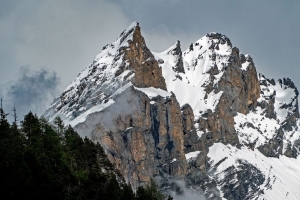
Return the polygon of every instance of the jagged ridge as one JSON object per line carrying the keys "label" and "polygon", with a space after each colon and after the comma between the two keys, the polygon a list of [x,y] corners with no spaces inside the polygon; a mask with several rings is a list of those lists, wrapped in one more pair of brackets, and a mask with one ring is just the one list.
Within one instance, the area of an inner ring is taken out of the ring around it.
{"label": "jagged ridge", "polygon": [[[50,120],[59,115],[63,117],[67,123],[71,123],[78,132],[100,142],[104,147],[109,158],[117,167],[132,185],[137,186],[149,180],[150,177],[155,177],[162,187],[176,190],[178,186],[174,180],[180,180],[194,189],[202,188],[207,199],[227,198],[232,199],[247,199],[280,197],[272,186],[281,182],[287,185],[283,189],[291,194],[296,189],[278,172],[280,168],[277,162],[265,166],[275,166],[266,171],[258,163],[255,156],[268,160],[272,157],[282,158],[282,155],[296,158],[299,153],[299,132],[297,131],[299,122],[298,91],[290,79],[283,79],[276,82],[257,74],[252,58],[248,55],[240,54],[238,48],[234,47],[226,36],[218,33],[208,34],[191,45],[188,50],[181,52],[180,41],[162,53],[153,53],[148,49],[140,31],[139,23],[133,23],[115,42],[104,47],[100,54],[93,61],[51,106],[45,114]],[[246,184],[240,175],[251,178],[250,173],[258,173],[253,184]],[[248,152],[253,158],[250,163],[246,161],[242,152]],[[227,148],[238,148],[226,154],[217,154],[218,150],[228,152]],[[300,180],[300,174],[297,172],[293,180]],[[230,183],[235,176],[239,177],[234,184]],[[238,188],[235,194],[230,187]],[[251,154],[251,149],[257,152]],[[275,174],[270,179],[270,173]]]}

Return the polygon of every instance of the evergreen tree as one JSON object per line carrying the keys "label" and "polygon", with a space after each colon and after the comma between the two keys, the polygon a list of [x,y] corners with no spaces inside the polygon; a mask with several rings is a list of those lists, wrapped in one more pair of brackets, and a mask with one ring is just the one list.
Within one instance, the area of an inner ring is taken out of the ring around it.
{"label": "evergreen tree", "polygon": [[148,198],[149,198],[144,187],[140,186],[139,186],[136,193],[136,200],[144,200]]}
{"label": "evergreen tree", "polygon": [[122,191],[119,184],[116,179],[115,175],[113,174],[106,185],[106,199],[111,199],[109,198],[117,200],[121,199],[122,193]]}
{"label": "evergreen tree", "polygon": [[6,118],[6,115],[4,114],[3,105],[3,101],[1,97],[0,102],[0,120],[2,120]]}
{"label": "evergreen tree", "polygon": [[135,195],[129,183],[127,184],[123,184],[122,190],[122,194],[120,199],[125,200],[131,200],[135,199]]}
{"label": "evergreen tree", "polygon": [[[25,190],[24,184],[29,176],[26,163],[24,161],[24,155],[25,149],[23,145],[23,141],[21,136],[18,131],[15,127],[11,127],[9,123],[6,118],[6,115],[1,104],[0,111],[1,115],[0,126],[0,178],[1,182],[0,187],[1,195],[5,196],[7,195],[16,196],[19,192]],[[23,187],[20,185],[23,184]]]}
{"label": "evergreen tree", "polygon": [[13,122],[13,126],[17,127],[17,115],[15,103],[14,102],[14,106],[12,112],[13,110],[13,117],[14,121]]}
{"label": "evergreen tree", "polygon": [[38,145],[41,133],[42,133],[38,117],[31,112],[28,113],[28,114],[24,116],[24,119],[25,120],[21,121],[21,129],[27,140],[29,146],[36,145]]}
{"label": "evergreen tree", "polygon": [[154,180],[152,179],[150,179],[150,180],[147,184],[145,188],[143,187],[138,187],[136,199],[139,200],[147,199],[152,200],[164,200],[166,197],[166,195],[162,194],[158,189],[158,187]]}
{"label": "evergreen tree", "polygon": [[1,99],[0,108],[0,131],[1,131],[0,133],[5,134],[7,134],[9,129],[9,125],[10,126],[6,118],[7,115],[9,115],[5,113],[3,109],[2,101],[2,97]]}
{"label": "evergreen tree", "polygon": [[62,119],[58,116],[56,117],[55,118],[53,122],[54,125],[58,134],[61,135],[63,134],[64,130],[64,124]]}

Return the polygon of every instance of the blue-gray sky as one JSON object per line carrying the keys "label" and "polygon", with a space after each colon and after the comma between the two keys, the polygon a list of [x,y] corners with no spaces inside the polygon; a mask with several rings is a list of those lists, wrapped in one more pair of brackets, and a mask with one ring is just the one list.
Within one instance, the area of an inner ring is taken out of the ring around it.
{"label": "blue-gray sky", "polygon": [[[219,32],[229,37],[234,46],[238,47],[241,53],[249,54],[253,57],[257,70],[269,77],[277,79],[281,77],[290,77],[299,88],[300,82],[298,78],[300,58],[299,52],[300,40],[300,0],[283,1],[275,0],[253,0],[249,1],[227,0],[151,0],[66,0],[0,0],[0,95],[2,95],[7,106],[13,106],[12,98],[17,98],[16,102],[23,103],[24,111],[29,108],[41,115],[42,110],[34,110],[33,104],[37,107],[46,107],[53,95],[58,95],[93,59],[103,46],[115,40],[123,30],[134,21],[139,22],[148,47],[153,51],[159,52],[165,50],[177,40],[181,41],[182,49],[186,49],[189,45],[209,32]],[[26,99],[29,93],[20,92],[13,96],[7,91],[13,87],[18,91],[23,91],[21,82],[30,80],[37,84],[41,81],[46,81],[47,85],[41,82],[40,87],[31,87],[31,89],[45,92],[49,91],[48,99],[42,99],[37,102],[32,99]],[[49,81],[53,81],[50,88]]]}

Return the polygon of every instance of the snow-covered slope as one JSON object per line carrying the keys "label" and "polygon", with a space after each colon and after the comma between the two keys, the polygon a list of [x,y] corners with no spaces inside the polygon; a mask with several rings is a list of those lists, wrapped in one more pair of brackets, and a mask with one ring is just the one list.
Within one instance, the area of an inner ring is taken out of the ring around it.
{"label": "snow-covered slope", "polygon": [[130,86],[130,81],[134,75],[128,70],[124,71],[121,75],[115,77],[115,74],[119,69],[121,65],[127,65],[123,61],[123,56],[121,52],[122,47],[127,48],[128,46],[128,40],[132,40],[133,30],[137,23],[133,23],[124,31],[116,41],[103,47],[102,51],[97,55],[89,66],[79,74],[75,80],[65,89],[61,96],[57,98],[48,110],[46,111],[45,116],[52,120],[57,116],[62,117],[66,123],[69,123],[73,126],[80,122],[84,121],[87,115],[94,112],[100,111],[113,103],[112,97],[116,93],[118,93]]}
{"label": "snow-covered slope", "polygon": [[[133,69],[127,57],[127,51],[131,52],[130,45],[134,39],[134,35],[139,29],[139,24],[134,21],[128,28],[124,30],[116,41],[103,47],[102,51],[97,55],[89,66],[81,72],[78,76],[53,103],[45,113],[45,117],[52,121],[56,116],[60,116],[65,122],[67,124],[74,126],[85,121],[88,115],[92,113],[99,112],[103,110],[114,103],[116,96],[123,92],[128,88],[133,86],[133,79],[137,70]],[[139,90],[148,93],[166,96],[166,92],[158,88],[152,88],[152,90]],[[136,41],[135,46],[136,44],[135,50],[138,51],[138,46],[145,46],[144,42],[142,37],[142,41]],[[151,55],[146,55],[150,57],[145,60],[151,61]]]}
{"label": "snow-covered slope", "polygon": [[300,199],[300,187],[299,183],[300,177],[300,159],[296,159],[283,156],[279,156],[279,158],[269,157],[264,156],[258,149],[251,150],[245,146],[239,148],[229,145],[225,145],[221,143],[215,143],[209,150],[208,156],[213,167],[214,170],[211,175],[217,180],[219,188],[222,192],[222,197],[232,198],[232,192],[235,198],[240,196],[238,189],[241,183],[244,185],[246,195],[245,199],[268,199],[272,200],[279,199],[295,200]]}
{"label": "snow-covered slope", "polygon": [[[252,111],[246,115],[239,113],[235,118],[235,126],[241,143],[245,145],[250,145],[263,151],[266,155],[278,157],[281,154],[285,154],[293,157],[297,157],[299,153],[299,147],[300,133],[298,130],[300,119],[299,121],[298,100],[298,92],[292,81],[289,79],[278,80],[275,84],[275,80],[270,80],[261,75],[260,74],[261,95],[258,101],[258,105],[255,110]],[[261,146],[270,146],[272,143],[272,147],[267,152]]]}
{"label": "snow-covered slope", "polygon": [[[222,91],[216,93],[213,91],[206,93],[207,87],[212,81],[214,85],[219,83],[220,78],[223,74],[228,62],[232,50],[231,44],[226,36],[221,36],[221,39],[214,39],[208,34],[207,36],[203,37],[191,45],[189,49],[181,53],[180,47],[180,43],[178,42],[167,50],[161,53],[154,53],[157,60],[162,60],[160,66],[162,67],[168,90],[174,92],[181,106],[188,103],[192,108],[196,117],[205,112],[209,109],[214,110],[215,106],[217,105],[221,95],[222,95]],[[211,79],[211,71],[216,70],[213,82]],[[176,70],[181,62],[183,63],[183,70]],[[213,47],[217,42],[218,49],[214,49]],[[215,36],[215,33],[211,34]]]}

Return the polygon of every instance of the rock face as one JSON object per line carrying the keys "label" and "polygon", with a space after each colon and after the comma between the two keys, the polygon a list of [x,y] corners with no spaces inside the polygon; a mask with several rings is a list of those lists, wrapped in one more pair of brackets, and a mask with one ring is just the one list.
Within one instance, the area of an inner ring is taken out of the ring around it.
{"label": "rock face", "polygon": [[116,76],[126,69],[133,70],[135,75],[132,81],[133,84],[138,87],[151,87],[160,88],[166,90],[166,86],[164,78],[163,78],[161,69],[158,67],[158,63],[155,59],[153,55],[147,47],[144,39],[141,34],[138,22],[135,27],[133,27],[129,32],[124,31],[121,35],[121,40],[125,40],[129,34],[132,34],[132,40],[128,40],[129,48],[124,47],[120,49],[120,54],[124,54],[123,62],[127,61],[128,62],[125,68],[120,67],[116,74]]}
{"label": "rock face", "polygon": [[[212,55],[213,61],[212,65],[214,65],[209,72],[211,82],[208,84],[212,86],[207,93],[211,93],[210,89],[216,93],[223,91],[223,93],[216,108],[214,113],[208,111],[207,123],[206,127],[212,132],[213,143],[220,141],[224,143],[237,144],[239,143],[237,135],[235,132],[234,123],[234,117],[237,112],[246,114],[251,110],[255,109],[257,104],[257,100],[260,96],[260,87],[255,67],[249,56],[247,56],[247,61],[242,60],[244,56],[239,54],[239,50],[236,47],[232,48],[231,54],[229,55],[228,62],[222,70],[224,70],[218,84],[213,84],[215,77],[221,73],[217,70],[215,56],[219,55],[215,51],[222,42],[222,35],[218,34],[212,34],[208,37],[213,39],[212,41],[218,40],[217,44],[214,41],[210,47],[209,46]],[[229,41],[230,46],[231,48],[231,43]]]}
{"label": "rock face", "polygon": [[[238,48],[234,47],[226,36],[218,33],[210,33],[190,45],[189,49],[182,52],[179,41],[162,53],[151,52],[147,47],[138,23],[132,23],[113,44],[106,45],[93,61],[46,111],[45,116],[51,120],[60,115],[65,122],[71,124],[83,136],[89,137],[103,146],[110,160],[130,183],[136,188],[154,178],[165,192],[180,195],[190,192],[204,196],[208,199],[255,199],[259,198],[272,199],[293,193],[297,190],[288,181],[300,182],[300,172],[289,166],[283,169],[287,171],[294,170],[293,175],[283,176],[281,162],[291,162],[291,166],[298,166],[292,158],[298,158],[300,145],[298,91],[290,79],[283,79],[276,82],[258,74],[251,56],[241,54]],[[277,195],[275,187],[281,187],[284,192]]]}
{"label": "rock face", "polygon": [[88,116],[85,122],[77,125],[76,130],[83,132],[92,127],[92,139],[99,141],[106,150],[109,158],[132,185],[136,187],[141,183],[149,181],[152,176],[160,176],[163,178],[167,178],[171,176],[180,177],[184,177],[187,163],[185,159],[183,140],[182,120],[180,113],[180,107],[174,95],[165,98],[160,96],[152,98],[151,99],[144,93],[130,86],[126,91],[116,97],[114,104],[101,113],[94,113]]}
{"label": "rock face", "polygon": [[184,68],[182,56],[181,46],[180,45],[180,41],[177,41],[176,46],[176,47],[169,52],[169,53],[175,57],[175,66],[173,68],[174,71],[180,73],[185,73]]}

